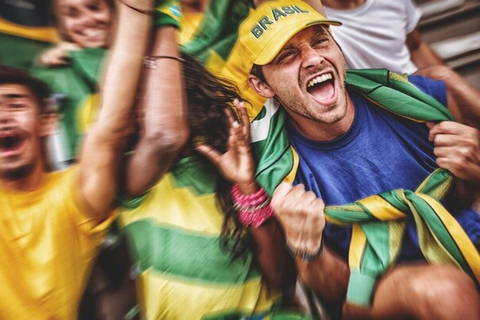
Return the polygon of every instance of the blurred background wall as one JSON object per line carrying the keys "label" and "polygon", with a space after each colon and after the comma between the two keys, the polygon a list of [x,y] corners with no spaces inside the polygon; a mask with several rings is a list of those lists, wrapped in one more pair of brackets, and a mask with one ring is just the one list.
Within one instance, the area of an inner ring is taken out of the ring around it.
{"label": "blurred background wall", "polygon": [[418,7],[423,11],[423,15],[419,25],[419,30],[424,40],[428,42],[441,58],[443,58],[451,67],[462,75],[479,90],[480,88],[480,0],[414,0]]}

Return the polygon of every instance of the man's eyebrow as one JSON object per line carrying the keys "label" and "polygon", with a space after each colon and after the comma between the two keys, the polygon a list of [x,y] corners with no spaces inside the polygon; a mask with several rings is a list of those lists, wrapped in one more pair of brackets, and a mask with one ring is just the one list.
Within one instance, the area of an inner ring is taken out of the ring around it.
{"label": "man's eyebrow", "polygon": [[23,98],[32,98],[31,95],[27,94],[10,93],[8,94],[0,94],[0,98],[8,99]]}

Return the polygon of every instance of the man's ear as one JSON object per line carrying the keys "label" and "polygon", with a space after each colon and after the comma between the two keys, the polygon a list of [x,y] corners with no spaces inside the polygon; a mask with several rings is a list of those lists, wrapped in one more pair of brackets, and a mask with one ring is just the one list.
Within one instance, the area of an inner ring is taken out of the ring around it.
{"label": "man's ear", "polygon": [[275,95],[271,88],[270,89],[269,85],[262,81],[257,77],[253,75],[249,75],[248,80],[249,85],[261,96],[265,98],[273,98]]}
{"label": "man's ear", "polygon": [[45,113],[40,115],[40,135],[41,137],[45,137],[53,134],[57,128],[57,124],[58,116],[56,113]]}

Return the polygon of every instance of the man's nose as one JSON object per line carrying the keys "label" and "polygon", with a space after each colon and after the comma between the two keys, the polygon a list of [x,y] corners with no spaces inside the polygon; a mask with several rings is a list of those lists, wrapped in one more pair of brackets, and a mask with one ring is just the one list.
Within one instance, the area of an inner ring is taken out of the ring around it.
{"label": "man's nose", "polygon": [[13,122],[12,112],[10,112],[6,106],[4,106],[0,105],[0,123],[3,124],[7,124]]}
{"label": "man's nose", "polygon": [[304,68],[308,68],[315,67],[323,63],[325,59],[324,58],[323,56],[318,53],[315,49],[310,46],[305,46],[304,48],[303,46],[301,53],[302,61],[302,65]]}
{"label": "man's nose", "polygon": [[87,26],[91,25],[95,23],[95,17],[91,14],[87,14],[85,13],[81,15],[80,16],[77,20],[77,23],[82,25]]}

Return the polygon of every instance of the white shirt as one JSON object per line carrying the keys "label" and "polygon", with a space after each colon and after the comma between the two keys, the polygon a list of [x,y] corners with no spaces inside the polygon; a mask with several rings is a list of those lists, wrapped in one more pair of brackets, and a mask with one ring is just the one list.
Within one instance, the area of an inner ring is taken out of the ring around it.
{"label": "white shirt", "polygon": [[340,10],[324,7],[325,12],[328,18],[342,22],[343,26],[334,26],[330,28],[336,40],[341,46],[349,68],[386,68],[398,73],[413,73],[418,69],[410,59],[410,54],[406,42],[406,36],[414,30],[421,16],[420,10],[414,6],[411,0],[367,0],[364,4],[354,9],[348,10]]}

